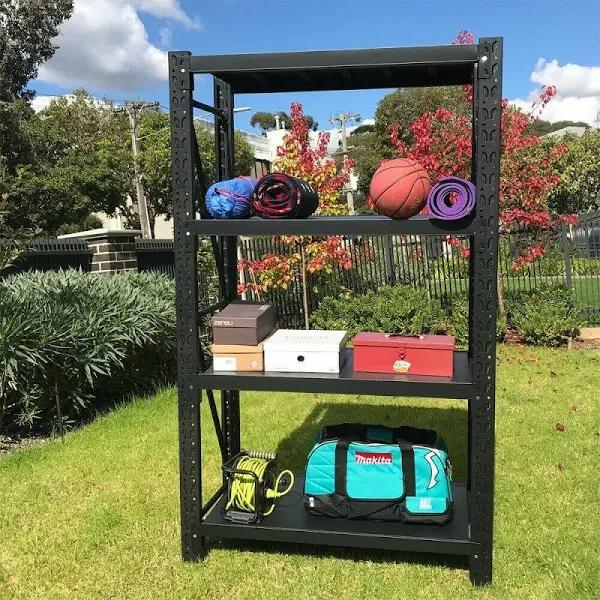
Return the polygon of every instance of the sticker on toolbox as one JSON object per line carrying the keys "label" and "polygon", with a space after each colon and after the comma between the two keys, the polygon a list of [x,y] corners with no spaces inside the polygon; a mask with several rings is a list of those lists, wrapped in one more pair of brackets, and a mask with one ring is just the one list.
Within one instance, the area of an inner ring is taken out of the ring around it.
{"label": "sticker on toolbox", "polygon": [[404,373],[408,372],[411,366],[411,363],[405,360],[396,360],[393,364],[393,370],[396,372],[400,373]]}

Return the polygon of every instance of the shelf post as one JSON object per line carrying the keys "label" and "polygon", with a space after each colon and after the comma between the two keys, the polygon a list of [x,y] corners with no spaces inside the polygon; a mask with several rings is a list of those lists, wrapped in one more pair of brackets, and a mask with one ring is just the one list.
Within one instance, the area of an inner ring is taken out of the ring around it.
{"label": "shelf post", "polygon": [[190,52],[170,52],[168,57],[170,90],[170,112],[174,233],[177,335],[177,370],[179,434],[181,531],[182,554],[185,561],[201,560],[204,552],[204,539],[199,535],[200,513],[202,507],[200,394],[197,381],[200,352],[198,329],[197,237],[185,229],[185,222],[195,218],[197,193],[194,174],[193,151],[194,132],[192,99],[193,89],[193,76],[190,71]]}
{"label": "shelf post", "polygon": [[[217,174],[217,180],[234,178],[234,133],[233,106],[234,100],[230,85],[224,81],[214,77],[214,106],[220,110],[220,114],[215,117],[215,143]],[[240,451],[240,413],[239,392],[231,390],[221,390],[222,424],[228,460]],[[224,236],[222,240],[223,248],[223,268],[225,276],[225,294],[228,302],[237,297],[237,244],[238,238],[234,236]]]}
{"label": "shelf post", "polygon": [[471,540],[478,545],[470,556],[470,578],[474,585],[490,584],[492,577],[494,466],[494,437],[497,295],[497,276],[499,196],[502,59],[502,38],[481,38],[478,47],[478,58],[474,72],[474,180],[477,190],[477,203],[474,234],[471,238],[470,289],[470,351],[476,394],[469,398],[469,509]]}

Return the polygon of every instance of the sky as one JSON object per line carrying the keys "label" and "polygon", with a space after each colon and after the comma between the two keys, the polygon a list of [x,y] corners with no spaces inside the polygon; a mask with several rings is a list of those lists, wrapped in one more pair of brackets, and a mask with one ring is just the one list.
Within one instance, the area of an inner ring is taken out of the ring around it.
{"label": "sky", "polygon": [[[108,97],[118,102],[128,99],[156,100],[168,107],[166,50],[188,50],[197,55],[449,44],[460,30],[470,30],[476,37],[503,36],[505,53],[503,95],[526,110],[541,85],[556,85],[559,93],[545,109],[543,118],[552,121],[567,119],[595,123],[600,110],[600,0],[76,0],[72,18],[63,24],[55,41],[60,47],[53,58],[42,66],[33,87],[38,93],[37,106],[44,106],[45,96],[65,93],[82,86],[98,97]],[[333,113],[352,111],[367,119],[373,116],[379,99],[390,90],[247,95],[236,96],[236,107],[249,106],[251,111],[236,114],[236,127],[251,130],[248,120],[254,111],[288,110],[291,100],[303,102],[305,113],[313,115],[325,130]],[[213,95],[209,76],[196,77],[196,98],[209,102]]]}

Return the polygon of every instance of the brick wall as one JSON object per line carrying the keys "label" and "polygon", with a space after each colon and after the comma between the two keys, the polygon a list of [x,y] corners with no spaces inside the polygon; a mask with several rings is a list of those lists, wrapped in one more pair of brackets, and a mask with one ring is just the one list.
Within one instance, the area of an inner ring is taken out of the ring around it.
{"label": "brick wall", "polygon": [[141,236],[141,230],[118,230],[96,229],[58,237],[63,238],[77,238],[85,240],[93,253],[91,267],[92,272],[109,273],[120,271],[137,270],[137,257],[135,239]]}

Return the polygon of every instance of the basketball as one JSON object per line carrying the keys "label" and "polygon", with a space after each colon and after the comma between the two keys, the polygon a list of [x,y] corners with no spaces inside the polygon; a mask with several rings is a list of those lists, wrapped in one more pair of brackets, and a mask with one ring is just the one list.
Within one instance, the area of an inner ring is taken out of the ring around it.
{"label": "basketball", "polygon": [[402,158],[383,161],[373,176],[370,185],[370,204],[378,213],[396,219],[402,219],[416,215],[424,208],[431,186],[427,172],[416,160]]}

